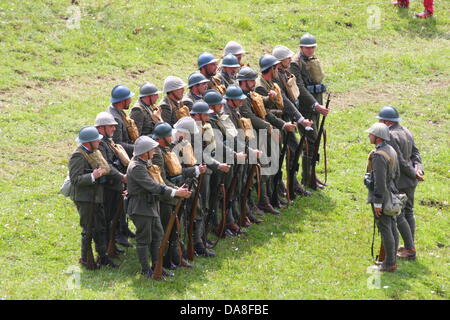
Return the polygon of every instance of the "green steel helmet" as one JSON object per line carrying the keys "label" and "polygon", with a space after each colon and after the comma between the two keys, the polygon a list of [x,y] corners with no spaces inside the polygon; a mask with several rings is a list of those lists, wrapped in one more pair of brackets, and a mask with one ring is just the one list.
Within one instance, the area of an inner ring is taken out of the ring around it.
{"label": "green steel helmet", "polygon": [[208,114],[209,110],[209,105],[205,102],[201,100],[199,100],[194,103],[190,112],[191,115],[196,114]]}
{"label": "green steel helmet", "polygon": [[290,58],[294,55],[294,54],[295,53],[285,46],[281,45],[276,45],[278,46],[275,46],[272,52],[272,55],[280,61],[285,59]]}
{"label": "green steel helmet", "polygon": [[256,80],[258,77],[258,73],[254,70],[249,67],[244,67],[242,68],[241,68],[237,76],[237,80],[239,81],[252,80]]}
{"label": "green steel helmet", "polygon": [[130,91],[130,89],[124,85],[119,84],[114,87],[111,92],[111,96],[110,101],[112,103],[116,103],[125,100],[134,96],[134,93]]}
{"label": "green steel helmet", "polygon": [[371,127],[365,131],[373,135],[386,141],[390,141],[390,135],[389,128],[383,123],[378,122],[374,124]]}
{"label": "green steel helmet", "polygon": [[215,56],[208,52],[204,52],[200,54],[198,58],[198,69],[200,69],[205,66],[211,63],[216,62],[219,60],[215,58]]}
{"label": "green steel helmet", "polygon": [[314,36],[308,33],[307,33],[303,35],[300,40],[300,46],[309,47],[313,47],[317,46],[316,40]]}
{"label": "green steel helmet", "polygon": [[174,76],[168,76],[164,81],[163,90],[165,94],[171,92],[185,87],[186,85],[186,83],[178,77]]}
{"label": "green steel helmet", "polygon": [[232,100],[243,100],[247,98],[247,97],[243,92],[241,88],[235,85],[229,85],[227,89],[224,98]]}
{"label": "green steel helmet", "polygon": [[259,59],[260,71],[263,72],[267,70],[280,62],[277,58],[272,55],[268,54],[265,54]]}
{"label": "green steel helmet", "polygon": [[215,89],[211,89],[206,91],[203,97],[203,100],[210,106],[222,104],[226,104],[226,100],[222,98],[224,97]]}
{"label": "green steel helmet", "polygon": [[381,120],[384,120],[396,122],[400,122],[402,120],[401,119],[398,112],[395,107],[388,105],[382,108],[379,113],[376,117],[377,118]]}
{"label": "green steel helmet", "polygon": [[224,57],[221,64],[223,68],[224,67],[240,67],[240,65],[238,59],[234,55],[230,53],[231,54],[229,54],[225,56]]}
{"label": "green steel helmet", "polygon": [[190,74],[188,78],[188,87],[190,88],[196,85],[203,83],[209,82],[209,81],[204,75],[199,72],[194,72]]}
{"label": "green steel helmet", "polygon": [[100,112],[96,117],[94,125],[96,127],[112,125],[118,125],[118,124],[112,115],[113,114],[111,114],[107,112]]}
{"label": "green steel helmet", "polygon": [[229,41],[226,45],[224,49],[223,55],[225,56],[231,53],[231,54],[235,55],[242,54],[246,53],[241,45],[235,41]]}
{"label": "green steel helmet", "polygon": [[133,155],[136,156],[143,154],[155,148],[159,145],[159,143],[149,137],[144,135],[145,136],[141,136],[135,141],[134,146]]}
{"label": "green steel helmet", "polygon": [[140,93],[139,97],[141,98],[142,97],[159,94],[162,92],[158,90],[158,88],[153,83],[149,82],[145,82],[145,83],[141,85],[140,89]]}
{"label": "green steel helmet", "polygon": [[98,131],[96,127],[92,126],[85,126],[79,131],[79,135],[76,139],[77,142],[82,143],[86,143],[101,140],[103,137]]}
{"label": "green steel helmet", "polygon": [[164,138],[172,135],[172,128],[170,124],[166,122],[160,122],[162,123],[157,123],[154,129],[152,137],[154,139]]}

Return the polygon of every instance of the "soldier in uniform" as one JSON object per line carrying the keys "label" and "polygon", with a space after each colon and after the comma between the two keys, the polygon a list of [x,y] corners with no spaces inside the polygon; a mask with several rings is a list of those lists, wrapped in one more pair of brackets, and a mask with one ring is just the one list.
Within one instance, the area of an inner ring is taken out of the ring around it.
{"label": "soldier in uniform", "polygon": [[218,59],[215,58],[210,52],[204,52],[198,56],[198,68],[201,74],[203,74],[209,81],[208,85],[208,89],[214,89],[218,91],[222,94],[226,93],[225,92],[225,87],[221,84],[220,80],[216,77],[217,67],[218,67],[217,63]]}
{"label": "soldier in uniform", "polygon": [[[163,234],[163,229],[161,223],[158,197],[173,198],[177,197],[186,198],[190,197],[191,193],[187,188],[174,188],[157,183],[149,174],[147,167],[153,156],[158,143],[147,136],[142,136],[136,140],[134,148],[134,157],[132,158],[127,170],[128,184],[128,202],[127,211],[136,227],[137,256],[141,266],[141,273],[149,278],[152,276],[152,270],[156,264]],[[163,276],[174,275],[163,269]],[[148,261],[149,256],[151,256],[152,264],[152,268],[150,268]]]}
{"label": "soldier in uniform", "polygon": [[[112,89],[110,101],[112,103],[107,110],[114,118],[118,124],[112,138],[115,144],[118,144],[122,146],[130,157],[132,156],[134,139],[138,137],[138,133],[133,120],[123,111],[128,110],[131,103],[131,98],[134,94],[130,89],[123,85],[117,85]],[[126,247],[132,247],[132,244],[128,241],[127,237],[135,237],[134,233],[128,228],[128,224],[123,214],[119,222],[119,231],[116,237],[116,242]],[[134,136],[129,136],[132,132]]]}
{"label": "soldier in uniform", "polygon": [[[112,137],[115,130],[118,124],[110,113],[102,112],[97,115],[94,125],[103,137],[98,147],[104,158],[108,163],[110,167],[110,174],[103,179],[104,191],[104,202],[103,200],[106,222],[106,229],[107,243],[110,239],[112,223],[115,216],[119,218],[124,216],[122,192],[124,191],[124,183],[126,183],[126,170],[129,160],[126,150],[122,149],[122,157],[126,160],[122,160],[115,154],[121,151],[116,150],[120,147],[113,142]],[[116,251],[121,254],[122,250],[116,247]]]}
{"label": "soldier in uniform", "polygon": [[103,205],[103,197],[104,185],[100,183],[100,179],[109,175],[110,168],[98,149],[102,137],[95,127],[88,126],[81,129],[76,140],[80,145],[71,156],[69,163],[69,174],[72,187],[70,192],[70,196],[77,208],[80,218],[80,226],[82,227],[81,240],[81,257],[79,261],[82,265],[87,266],[88,249],[91,239],[88,239],[88,233],[91,233],[99,259],[96,264],[115,268],[119,267],[107,256],[107,244],[105,211]]}
{"label": "soldier in uniform", "polygon": [[186,83],[179,78],[174,76],[168,76],[164,81],[163,90],[166,95],[160,103],[160,107],[162,111],[162,119],[171,125],[175,124],[181,117],[189,116],[189,108],[182,103],[184,90]]}
{"label": "soldier in uniform", "polygon": [[316,163],[312,163],[318,131],[317,128],[319,121],[320,114],[324,116],[328,115],[329,111],[326,107],[322,106],[323,100],[322,93],[326,91],[326,86],[321,83],[323,79],[324,75],[321,67],[320,62],[314,54],[317,44],[315,38],[308,33],[301,37],[300,42],[300,51],[292,59],[289,70],[296,78],[298,88],[300,92],[299,99],[299,111],[308,119],[313,121],[313,130],[305,132],[306,136],[306,141],[309,147],[308,152],[303,154],[302,164],[303,170],[302,169],[303,184],[307,185],[313,189],[324,188],[324,184],[317,180],[315,184],[312,180],[311,175],[315,176],[315,169]]}
{"label": "soldier in uniform", "polygon": [[[160,169],[162,178],[165,184],[170,187],[175,188],[184,184],[187,178],[191,178],[198,177],[203,169],[198,166],[187,167],[183,168],[176,154],[172,151],[173,143],[172,127],[167,122],[163,122],[156,125],[153,135],[153,139],[159,143],[151,163],[157,165]],[[179,255],[179,234],[174,227],[170,236],[168,250],[164,258],[164,266],[169,269],[174,270],[179,265],[186,267],[192,267],[183,257]],[[160,199],[160,214],[162,226],[166,230],[169,219],[176,206],[174,199],[164,197]]]}
{"label": "soldier in uniform", "polygon": [[[284,46],[278,45],[272,51],[273,56],[279,60],[278,69],[278,76],[274,80],[281,89],[283,97],[283,111],[282,118],[286,121],[295,121],[299,126],[300,133],[304,134],[306,130],[311,129],[313,121],[306,119],[298,110],[296,106],[298,102],[299,94],[298,88],[296,84],[295,77],[288,70],[294,54],[291,50]],[[297,180],[297,174],[294,174],[294,192],[304,196],[308,196],[312,194],[303,188]],[[298,142],[295,134],[291,133],[288,133],[288,144],[290,149],[294,152],[298,146]],[[288,166],[292,169],[297,166],[291,162]],[[293,157],[290,158],[294,161]],[[293,85],[296,89],[292,87]]]}
{"label": "soldier in uniform", "polygon": [[162,93],[158,89],[153,83],[149,82],[145,82],[140,88],[139,100],[135,104],[132,109],[130,113],[130,118],[134,120],[140,135],[150,135],[153,131],[155,124],[162,121],[161,114],[161,110],[156,104],[159,98],[159,94]]}
{"label": "soldier in uniform", "polygon": [[386,106],[382,108],[377,117],[381,123],[385,124],[389,127],[390,139],[388,143],[396,150],[400,168],[400,175],[397,186],[400,192],[406,194],[408,199],[404,208],[401,213],[397,218],[397,226],[405,245],[399,249],[398,257],[401,258],[414,260],[416,257],[416,253],[414,241],[415,229],[414,204],[414,195],[416,187],[419,181],[423,181],[423,168],[420,153],[416,146],[411,132],[406,128],[398,124],[401,120],[398,112],[393,106]]}
{"label": "soldier in uniform", "polygon": [[220,81],[222,85],[226,88],[230,85],[237,85],[236,76],[239,71],[240,67],[239,61],[238,60],[235,56],[230,53],[224,57],[221,63],[221,69],[220,73],[216,76]]}
{"label": "soldier in uniform", "polygon": [[397,268],[396,261],[396,249],[398,245],[398,235],[396,225],[395,216],[388,215],[384,212],[387,204],[390,200],[391,196],[391,192],[397,192],[395,184],[399,176],[399,168],[396,151],[387,143],[390,139],[389,130],[386,125],[380,123],[376,123],[367,130],[370,142],[376,146],[375,150],[370,154],[368,168],[371,168],[373,183],[373,191],[369,187],[368,202],[372,204],[375,217],[381,235],[385,253],[385,259],[382,264],[378,266],[380,271],[394,272]]}
{"label": "soldier in uniform", "polygon": [[238,62],[242,68],[243,64],[241,62],[242,57],[246,52],[240,44],[235,41],[229,41],[226,45],[223,51],[223,55],[224,57],[229,54],[231,54],[235,56],[238,60]]}
{"label": "soldier in uniform", "polygon": [[[284,107],[283,96],[280,88],[274,81],[278,76],[278,64],[281,62],[273,56],[268,54],[266,54],[260,58],[259,62],[261,71],[261,74],[256,83],[256,92],[263,97],[264,104],[266,108],[266,118],[272,126],[283,132],[295,132],[297,125],[290,122],[284,121],[281,117]],[[280,208],[286,205],[288,203],[278,197],[272,197],[272,206]],[[268,194],[269,196],[273,193],[278,194],[278,190],[273,190],[274,182],[273,176],[271,176],[267,184]],[[280,151],[282,142],[279,137],[279,141]],[[299,120],[300,124],[304,119],[303,118]],[[280,171],[282,168],[278,168]]]}
{"label": "soldier in uniform", "polygon": [[202,100],[204,94],[208,88],[209,80],[205,78],[202,74],[198,72],[193,72],[188,78],[188,84],[189,92],[184,96],[182,100],[184,105],[185,105],[191,110],[194,102]]}

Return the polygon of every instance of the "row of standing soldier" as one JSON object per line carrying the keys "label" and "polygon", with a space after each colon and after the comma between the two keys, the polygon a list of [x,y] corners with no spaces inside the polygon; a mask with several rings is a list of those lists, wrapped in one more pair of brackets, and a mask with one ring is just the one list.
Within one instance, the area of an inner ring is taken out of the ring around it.
{"label": "row of standing soldier", "polygon": [[[240,44],[231,40],[225,48],[219,71],[218,61],[212,54],[205,52],[198,56],[198,71],[188,77],[188,91],[185,95],[186,84],[178,77],[170,76],[165,79],[163,87],[164,97],[157,106],[160,90],[149,81],[140,86],[139,98],[129,115],[124,111],[130,107],[133,94],[124,84],[113,87],[108,110],[97,115],[94,126],[81,128],[77,140],[81,144],[72,155],[69,164],[71,195],[79,211],[82,236],[80,263],[92,269],[105,265],[119,267],[113,260],[122,251],[115,244],[131,246],[125,237],[132,236],[136,237],[137,255],[144,275],[158,279],[164,276],[174,276],[171,270],[181,267],[191,268],[194,256],[214,257],[215,253],[212,249],[222,237],[242,235],[250,225],[262,222],[259,217],[267,213],[279,215],[282,208],[298,195],[307,196],[311,193],[303,188],[302,184],[315,190],[327,186],[316,178],[315,167],[318,160],[318,145],[323,126],[318,131],[319,115],[327,116],[329,108],[323,105],[322,95],[327,89],[322,83],[324,75],[315,53],[316,39],[307,33],[300,40],[299,51],[296,55],[285,46],[276,46],[271,54],[266,54],[259,59],[260,74],[240,61],[245,52]],[[273,144],[281,151],[278,159],[278,170],[276,174],[264,174],[267,164],[260,162],[250,163],[249,158],[259,159],[274,153]],[[232,161],[219,160],[205,150],[219,151]],[[283,182],[281,169],[285,157],[288,171],[286,186]],[[136,235],[128,230],[126,215],[130,217],[136,228]],[[297,181],[299,156],[302,155],[302,182]],[[100,259],[93,261],[91,239],[93,239]],[[200,152],[190,143],[201,136]],[[267,133],[263,136],[253,134],[262,130]],[[298,128],[301,135],[300,142],[295,133]],[[256,144],[249,143],[254,139],[258,140]]]}

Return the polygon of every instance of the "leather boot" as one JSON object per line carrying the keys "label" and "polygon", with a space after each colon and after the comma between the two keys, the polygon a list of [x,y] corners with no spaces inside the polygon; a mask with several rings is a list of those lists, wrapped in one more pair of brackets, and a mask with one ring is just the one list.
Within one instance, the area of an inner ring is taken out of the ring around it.
{"label": "leather boot", "polygon": [[105,255],[98,258],[97,264],[101,267],[102,266],[107,266],[113,268],[119,268],[119,265],[113,262],[109,257]]}
{"label": "leather boot", "polygon": [[397,252],[397,257],[401,259],[410,260],[415,260],[416,258],[416,250],[414,249],[409,250],[405,248],[404,250],[398,253]]}
{"label": "leather boot", "polygon": [[298,195],[305,196],[305,197],[310,196],[313,194],[302,187],[304,186],[300,186],[302,185],[297,182],[299,181],[295,181],[294,184],[294,193]]}
{"label": "leather boot", "polygon": [[251,222],[257,224],[258,224],[264,221],[262,220],[257,218],[253,215],[251,211],[249,211],[247,216],[250,221]]}
{"label": "leather boot", "polygon": [[275,215],[280,215],[280,212],[273,208],[271,204],[269,202],[266,196],[264,200],[263,198],[263,202],[262,202],[257,205],[257,207],[265,212],[274,214]]}
{"label": "leather boot", "polygon": [[214,257],[217,255],[211,250],[206,248],[203,244],[204,243],[197,243],[194,247],[196,255],[198,256],[209,257]]}
{"label": "leather boot", "polygon": [[125,247],[133,247],[133,246],[123,234],[117,234],[115,239],[116,243],[121,245]]}
{"label": "leather boot", "polygon": [[395,272],[397,269],[397,265],[395,264],[391,266],[387,266],[384,264],[382,264],[378,266],[378,271],[383,272]]}
{"label": "leather boot", "polygon": [[429,18],[433,16],[433,14],[426,10],[422,11],[424,12],[417,13],[414,15],[418,18],[424,19]]}
{"label": "leather boot", "polygon": [[238,235],[242,233],[246,233],[247,232],[246,229],[240,228],[234,221],[232,222],[227,224],[226,227],[232,231],[236,234]]}
{"label": "leather boot", "polygon": [[254,205],[250,208],[250,212],[252,213],[252,215],[264,216],[265,213],[256,206],[258,205]]}

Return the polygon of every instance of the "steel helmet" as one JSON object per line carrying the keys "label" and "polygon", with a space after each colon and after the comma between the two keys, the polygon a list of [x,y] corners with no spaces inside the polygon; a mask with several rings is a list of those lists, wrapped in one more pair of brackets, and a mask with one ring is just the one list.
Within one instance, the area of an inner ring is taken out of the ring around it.
{"label": "steel helmet", "polygon": [[186,85],[186,83],[178,77],[174,76],[168,76],[164,81],[163,90],[165,94],[171,92],[185,87]]}
{"label": "steel helmet", "polygon": [[315,37],[308,33],[307,33],[303,35],[300,40],[300,46],[309,47],[313,47],[317,46],[316,40]]}
{"label": "steel helmet", "polygon": [[111,92],[111,96],[110,101],[112,103],[116,103],[125,100],[134,96],[134,93],[130,91],[130,89],[124,85],[119,84],[114,87]]}
{"label": "steel helmet", "polygon": [[223,97],[218,91],[214,89],[211,89],[206,91],[203,97],[203,100],[210,106],[215,105],[224,104],[227,102],[226,101]]}
{"label": "steel helmet", "polygon": [[395,107],[388,105],[382,108],[379,113],[376,117],[377,118],[381,120],[384,120],[396,122],[400,122],[402,120],[401,119],[398,112]]}
{"label": "steel helmet", "polygon": [[191,115],[196,114],[207,114],[209,110],[209,105],[205,102],[203,100],[199,100],[194,103],[190,112]]}
{"label": "steel helmet", "polygon": [[141,85],[140,89],[140,93],[139,97],[141,98],[142,97],[159,94],[162,92],[158,90],[158,89],[153,83],[149,82],[145,82],[145,83]]}
{"label": "steel helmet", "polygon": [[143,154],[155,148],[159,145],[159,143],[149,137],[144,135],[145,136],[141,136],[135,141],[134,146],[133,155],[136,156]]}
{"label": "steel helmet", "polygon": [[214,62],[215,62],[219,61],[211,53],[207,52],[204,52],[200,54],[198,58],[198,69],[200,69],[205,66]]}
{"label": "steel helmet", "polygon": [[371,127],[365,131],[373,135],[386,141],[390,141],[390,136],[389,129],[385,124],[378,122],[374,124]]}
{"label": "steel helmet", "polygon": [[224,49],[223,55],[225,56],[229,54],[237,55],[246,53],[241,45],[235,41],[229,41],[226,45]]}
{"label": "steel helmet", "polygon": [[277,58],[272,55],[268,54],[265,54],[260,58],[259,63],[260,67],[260,71],[263,72],[267,70],[280,62]]}
{"label": "steel helmet", "polygon": [[170,124],[166,122],[160,122],[162,123],[157,123],[155,127],[154,128],[152,138],[155,139],[164,138],[172,135],[172,128]]}
{"label": "steel helmet", "polygon": [[174,124],[174,128],[177,132],[181,132],[185,133],[194,134],[194,135],[199,133],[199,130],[197,125],[194,119],[190,117],[186,116],[181,118]]}
{"label": "steel helmet", "polygon": [[190,88],[196,85],[203,83],[209,82],[209,81],[204,75],[199,72],[194,72],[190,74],[188,78],[188,87]]}
{"label": "steel helmet", "polygon": [[256,80],[258,76],[258,73],[254,70],[249,67],[244,67],[242,68],[241,68],[237,76],[237,80],[239,81],[250,80]]}
{"label": "steel helmet", "polygon": [[222,67],[240,67],[240,65],[238,60],[232,53],[228,54],[223,58],[222,63],[221,62]]}
{"label": "steel helmet", "polygon": [[272,54],[276,59],[280,60],[280,61],[285,59],[290,58],[294,55],[294,54],[295,53],[285,46],[281,45],[276,45],[278,46],[275,46],[272,52]]}
{"label": "steel helmet", "polygon": [[107,112],[100,112],[96,117],[94,125],[95,127],[113,125],[118,125],[118,124],[112,115],[113,114],[111,114]]}
{"label": "steel helmet", "polygon": [[94,126],[85,126],[79,131],[79,135],[76,139],[77,142],[84,143],[92,142],[94,141],[101,140],[103,137]]}
{"label": "steel helmet", "polygon": [[232,100],[243,100],[247,98],[247,97],[243,92],[241,88],[235,85],[229,85],[227,89],[224,98]]}

